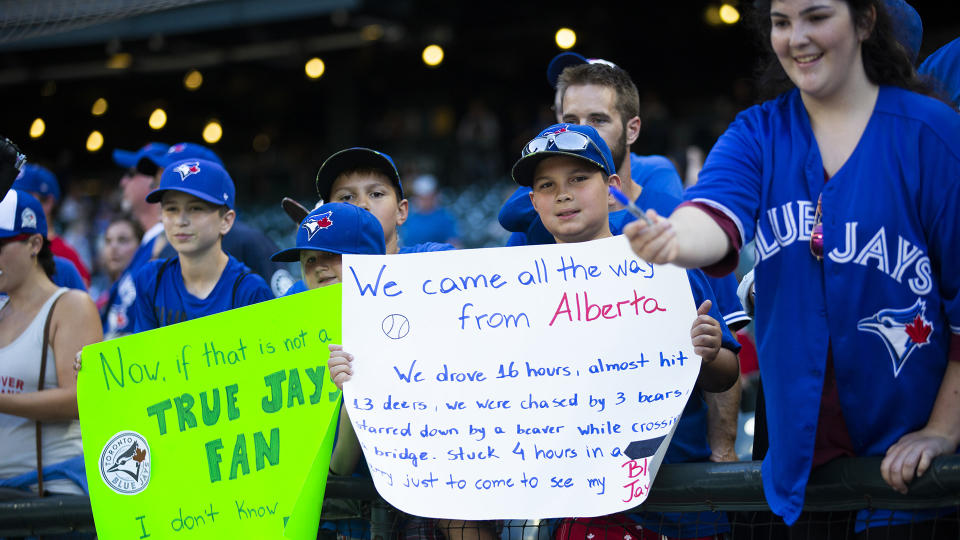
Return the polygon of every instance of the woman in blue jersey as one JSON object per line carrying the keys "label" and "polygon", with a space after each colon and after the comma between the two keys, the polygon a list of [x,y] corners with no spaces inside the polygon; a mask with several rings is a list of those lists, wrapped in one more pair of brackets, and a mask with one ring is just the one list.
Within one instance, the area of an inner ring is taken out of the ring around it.
{"label": "woman in blue jersey", "polygon": [[[915,476],[924,474],[934,456],[956,452],[960,431],[960,250],[960,117],[945,104],[925,94],[905,49],[894,39],[890,19],[881,0],[761,0],[757,2],[758,26],[772,54],[763,85],[778,92],[775,98],[740,113],[709,154],[697,184],[686,193],[687,202],[666,219],[649,212],[654,225],[635,222],[624,229],[638,255],[653,262],[705,268],[721,275],[733,269],[741,246],[756,239],[756,325],[771,445],[763,466],[764,490],[772,509],[791,525],[801,512],[810,469],[840,456],[884,456],[880,472],[893,489],[904,493]],[[867,526],[901,523],[899,515],[883,517],[875,512]],[[915,521],[935,514],[909,515]]]}

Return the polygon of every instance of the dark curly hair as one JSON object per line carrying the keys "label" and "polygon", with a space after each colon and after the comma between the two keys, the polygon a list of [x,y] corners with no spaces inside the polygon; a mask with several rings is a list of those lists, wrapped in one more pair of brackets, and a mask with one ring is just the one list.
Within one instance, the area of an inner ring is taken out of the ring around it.
{"label": "dark curly hair", "polygon": [[[871,33],[862,44],[862,58],[867,78],[874,84],[896,86],[927,95],[932,95],[931,87],[917,73],[906,48],[896,39],[891,18],[883,0],[841,0],[847,4],[857,28],[868,28],[871,24],[871,7],[876,13]],[[752,20],[752,24],[762,42],[761,46],[767,52],[758,69],[758,81],[762,99],[769,99],[793,88],[794,84],[788,77],[772,49],[770,41],[771,29],[771,0],[755,0]]]}

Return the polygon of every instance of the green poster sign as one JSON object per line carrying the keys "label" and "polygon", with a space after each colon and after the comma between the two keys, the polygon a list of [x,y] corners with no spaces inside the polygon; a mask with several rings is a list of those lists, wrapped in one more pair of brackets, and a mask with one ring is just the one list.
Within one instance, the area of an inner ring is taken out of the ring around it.
{"label": "green poster sign", "polygon": [[78,397],[87,479],[99,539],[184,538],[315,538],[340,398],[327,373],[328,343],[341,343],[340,285],[336,285],[85,347],[78,382]]}

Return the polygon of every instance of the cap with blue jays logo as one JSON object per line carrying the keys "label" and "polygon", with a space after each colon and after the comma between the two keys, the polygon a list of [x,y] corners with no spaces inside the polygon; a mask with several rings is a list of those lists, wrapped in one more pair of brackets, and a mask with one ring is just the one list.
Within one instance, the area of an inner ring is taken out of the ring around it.
{"label": "cap with blue jays logo", "polygon": [[327,203],[312,211],[308,215],[301,223],[297,231],[296,243],[294,247],[278,251],[270,259],[279,262],[289,262],[300,261],[300,250],[324,251],[341,254],[358,254],[381,255],[385,254],[385,245],[383,229],[376,217],[368,211],[360,207],[345,203]]}
{"label": "cap with blue jays logo", "polygon": [[18,175],[10,188],[39,194],[44,197],[52,197],[55,201],[59,201],[61,194],[59,184],[55,175],[49,170],[36,164],[26,163],[22,167]]}
{"label": "cap with blue jays logo", "polygon": [[515,182],[523,186],[532,186],[534,170],[539,162],[547,158],[558,155],[574,157],[586,161],[599,168],[608,175],[617,174],[609,147],[596,130],[591,126],[572,124],[556,124],[545,129],[522,149],[522,157],[513,165],[512,176]]}
{"label": "cap with blue jays logo", "polygon": [[156,142],[150,142],[145,145],[136,151],[132,151],[120,149],[115,149],[112,154],[114,162],[121,167],[128,169],[136,167],[142,158],[150,162],[156,167],[159,159],[166,153],[169,148],[167,144]]}
{"label": "cap with blue jays logo", "polygon": [[329,200],[331,196],[331,189],[336,179],[344,172],[361,168],[368,168],[380,171],[388,178],[397,190],[400,199],[404,198],[403,191],[398,170],[394,162],[390,156],[384,153],[364,147],[354,147],[337,152],[326,159],[317,173],[316,182],[317,194],[324,200]]}
{"label": "cap with blue jays logo", "polygon": [[40,234],[46,238],[47,232],[47,224],[42,206],[38,200],[27,192],[15,189],[9,189],[0,204],[0,238],[8,238],[24,234]]}
{"label": "cap with blue jays logo", "polygon": [[201,159],[213,162],[223,167],[223,162],[213,151],[202,145],[187,142],[173,144],[160,153],[143,154],[136,163],[136,167],[139,172],[149,175],[155,174],[158,168],[166,168],[176,162],[188,159]]}
{"label": "cap with blue jays logo", "polygon": [[172,163],[165,169],[161,176],[158,188],[150,192],[146,197],[146,201],[150,203],[156,203],[161,201],[163,193],[167,191],[178,191],[186,193],[216,205],[223,205],[233,209],[235,202],[235,186],[227,171],[218,163],[202,159],[188,159]]}
{"label": "cap with blue jays logo", "polygon": [[174,144],[170,147],[165,154],[160,157],[157,161],[158,166],[164,168],[168,167],[174,163],[188,159],[200,159],[213,162],[223,167],[224,165],[221,159],[210,149],[202,145],[188,142]]}

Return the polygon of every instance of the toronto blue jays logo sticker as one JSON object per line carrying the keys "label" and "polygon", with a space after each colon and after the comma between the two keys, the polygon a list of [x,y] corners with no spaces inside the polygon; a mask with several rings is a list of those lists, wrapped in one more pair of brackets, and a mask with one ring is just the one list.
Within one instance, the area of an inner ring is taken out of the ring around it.
{"label": "toronto blue jays logo sticker", "polygon": [[114,435],[106,444],[101,453],[99,461],[101,478],[108,487],[117,493],[127,495],[133,495],[146,489],[150,479],[151,464],[149,447],[145,438],[137,432],[131,431],[123,431]]}
{"label": "toronto blue jays logo sticker", "polygon": [[933,331],[933,326],[925,317],[925,302],[919,298],[914,305],[905,309],[882,309],[872,316],[859,321],[857,326],[859,330],[876,334],[883,342],[891,358],[894,376],[897,378],[906,361],[913,351],[928,344],[930,336]]}
{"label": "toronto blue jays logo sticker", "polygon": [[175,172],[179,173],[182,182],[188,177],[194,174],[198,174],[201,170],[198,162],[186,162],[181,164],[174,168]]}
{"label": "toronto blue jays logo sticker", "polygon": [[307,230],[307,240],[311,241],[313,237],[319,230],[327,228],[334,224],[331,218],[333,212],[331,211],[325,213],[310,217],[305,220],[302,226]]}

